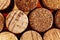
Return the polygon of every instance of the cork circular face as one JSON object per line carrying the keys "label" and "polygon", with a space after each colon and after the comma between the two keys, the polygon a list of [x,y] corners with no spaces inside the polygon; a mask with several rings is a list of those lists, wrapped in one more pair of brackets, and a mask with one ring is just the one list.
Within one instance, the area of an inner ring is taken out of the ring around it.
{"label": "cork circular face", "polygon": [[16,36],[13,34],[9,32],[3,32],[1,33],[0,34],[0,40],[18,40]]}
{"label": "cork circular face", "polygon": [[30,26],[35,30],[41,32],[43,32],[47,30],[52,27],[53,21],[53,17],[52,13],[48,10],[44,8],[38,8],[36,9],[32,12],[30,13],[29,18]]}
{"label": "cork circular face", "polygon": [[55,14],[55,21],[56,27],[60,28],[60,10],[56,12],[58,13]]}
{"label": "cork circular face", "polygon": [[11,0],[0,0],[0,10],[3,10],[7,8],[10,4]]}
{"label": "cork circular face", "polygon": [[50,9],[54,9],[55,10],[60,9],[60,0],[42,0],[43,4]]}
{"label": "cork circular face", "polygon": [[46,40],[60,40],[60,30],[55,28],[52,29],[45,33],[43,39]]}
{"label": "cork circular face", "polygon": [[31,30],[32,31],[28,31],[23,34],[20,39],[21,40],[42,40],[42,38],[40,34],[36,32]]}
{"label": "cork circular face", "polygon": [[23,11],[17,10],[12,10],[14,11],[10,12],[6,18],[6,26],[8,29],[10,31],[14,33],[21,33],[22,32],[27,28],[28,24],[28,19],[27,15],[22,12]]}
{"label": "cork circular face", "polygon": [[19,9],[25,12],[28,12],[34,9],[35,8],[36,8],[38,1],[39,0],[15,0],[16,2],[16,4],[18,8]]}
{"label": "cork circular face", "polygon": [[0,12],[0,33],[3,29],[4,25],[4,18],[2,14]]}

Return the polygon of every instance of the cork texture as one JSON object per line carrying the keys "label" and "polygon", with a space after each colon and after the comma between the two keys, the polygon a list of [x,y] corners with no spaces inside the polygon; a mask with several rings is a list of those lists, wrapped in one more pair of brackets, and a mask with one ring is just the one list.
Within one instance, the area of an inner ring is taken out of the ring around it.
{"label": "cork texture", "polygon": [[42,40],[42,39],[41,35],[37,32],[30,30],[32,31],[28,31],[24,33],[20,39],[21,40]]}
{"label": "cork texture", "polygon": [[4,25],[4,18],[2,14],[0,12],[0,33],[3,29]]}
{"label": "cork texture", "polygon": [[3,10],[7,8],[10,4],[11,0],[0,0],[0,10]]}
{"label": "cork texture", "polygon": [[52,27],[53,21],[53,17],[52,13],[48,10],[44,8],[38,8],[31,12],[30,16],[29,14],[29,19],[30,25],[33,29],[38,31],[39,32],[43,32],[47,30]]}
{"label": "cork texture", "polygon": [[0,40],[18,40],[16,36],[13,34],[9,32],[3,32],[1,33],[0,34]]}
{"label": "cork texture", "polygon": [[60,40],[60,29],[54,28],[48,31],[44,34],[44,38],[42,39],[47,40]]}
{"label": "cork texture", "polygon": [[55,10],[60,9],[60,0],[42,0],[43,4],[50,9],[54,9]]}
{"label": "cork texture", "polygon": [[60,28],[60,10],[58,10],[55,15],[55,21],[56,27]]}
{"label": "cork texture", "polygon": [[19,9],[25,12],[28,12],[32,10],[37,7],[38,0],[16,0],[16,4],[18,8]]}
{"label": "cork texture", "polygon": [[25,15],[22,11],[18,10],[12,10],[14,11],[10,12],[6,18],[6,26],[8,29],[9,30],[14,33],[21,33],[22,32],[27,28],[28,24],[28,19],[26,15],[26,13]]}

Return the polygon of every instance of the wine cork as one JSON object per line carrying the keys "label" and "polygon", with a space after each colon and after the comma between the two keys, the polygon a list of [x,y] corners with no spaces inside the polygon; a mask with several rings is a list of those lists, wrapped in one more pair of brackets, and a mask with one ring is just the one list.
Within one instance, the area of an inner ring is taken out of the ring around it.
{"label": "wine cork", "polygon": [[17,0],[15,1],[18,8],[19,9],[25,12],[28,12],[32,10],[37,7],[38,0]]}
{"label": "wine cork", "polygon": [[[14,6],[13,10],[19,10],[17,7],[16,2],[15,1],[17,0],[14,0]],[[23,12],[27,15],[30,13],[28,12]]]}
{"label": "wine cork", "polygon": [[40,34],[36,32],[31,30],[32,31],[28,31],[23,34],[20,39],[21,40],[42,40],[42,38]]}
{"label": "wine cork", "polygon": [[42,0],[43,3],[47,8],[55,10],[60,9],[60,0]]}
{"label": "wine cork", "polygon": [[4,18],[2,14],[0,12],[0,33],[3,29],[4,25]]}
{"label": "wine cork", "polygon": [[52,13],[48,10],[44,8],[38,8],[36,9],[30,13],[29,18],[30,25],[32,28],[33,29],[39,32],[43,32],[51,28],[53,23],[53,17]]}
{"label": "wine cork", "polygon": [[28,24],[28,18],[26,14],[23,14],[25,13],[19,10],[12,10],[14,11],[10,12],[6,18],[6,26],[8,29],[10,31],[14,33],[18,33],[17,34],[22,32],[27,28]]}
{"label": "wine cork", "polygon": [[55,15],[55,21],[56,27],[60,28],[60,10],[58,10]]}
{"label": "wine cork", "polygon": [[0,0],[0,10],[3,10],[7,8],[10,4],[11,0]]}
{"label": "wine cork", "polygon": [[54,28],[48,31],[44,34],[43,40],[60,40],[60,29]]}
{"label": "wine cork", "polygon": [[3,32],[1,33],[0,34],[0,40],[18,40],[16,36],[13,34],[9,32]]}

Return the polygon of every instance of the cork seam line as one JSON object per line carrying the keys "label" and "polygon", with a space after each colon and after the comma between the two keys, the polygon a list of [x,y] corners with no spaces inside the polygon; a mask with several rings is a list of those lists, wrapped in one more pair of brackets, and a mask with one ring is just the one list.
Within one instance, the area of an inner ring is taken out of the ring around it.
{"label": "cork seam line", "polygon": [[[5,3],[1,3],[0,6],[1,8],[1,4],[2,5]],[[3,2],[5,2],[4,0]]]}
{"label": "cork seam line", "polygon": [[[18,20],[21,15],[19,14],[20,12],[18,13],[16,18],[18,17]],[[15,23],[12,29],[12,32],[15,26]],[[23,27],[23,28],[25,28]],[[19,17],[18,17],[19,16]],[[15,19],[16,20],[16,19]],[[20,27],[19,27],[20,28]]]}
{"label": "cork seam line", "polygon": [[32,40],[34,40],[32,31],[31,30]]}
{"label": "cork seam line", "polygon": [[0,9],[2,9],[2,8],[7,2],[8,1],[4,1],[0,6],[1,8]]}
{"label": "cork seam line", "polygon": [[15,25],[15,23],[11,30],[13,32]]}
{"label": "cork seam line", "polygon": [[15,15],[16,15],[17,11],[16,11],[10,21],[8,25],[8,29],[9,27],[9,26]]}
{"label": "cork seam line", "polygon": [[3,5],[2,9],[5,7],[8,1],[9,0],[7,0],[5,4]]}
{"label": "cork seam line", "polygon": [[59,33],[60,34],[59,32],[55,31],[55,32],[59,39],[60,39]]}
{"label": "cork seam line", "polygon": [[14,18],[14,17],[17,13],[17,10],[14,14],[9,26],[10,26]]}
{"label": "cork seam line", "polygon": [[38,40],[38,36],[36,32],[36,34],[37,40]]}
{"label": "cork seam line", "polygon": [[[13,26],[11,31],[13,31],[13,30],[15,26],[15,23],[14,26]],[[20,12],[16,15],[18,16],[18,15]],[[16,20],[16,19],[15,18],[15,20]]]}

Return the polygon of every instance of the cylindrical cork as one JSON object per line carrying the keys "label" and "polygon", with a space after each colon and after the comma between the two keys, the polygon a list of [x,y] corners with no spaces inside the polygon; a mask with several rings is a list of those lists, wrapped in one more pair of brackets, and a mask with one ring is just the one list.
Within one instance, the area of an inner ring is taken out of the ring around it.
{"label": "cylindrical cork", "polygon": [[8,29],[10,31],[14,33],[18,33],[17,34],[22,32],[27,28],[28,24],[28,18],[26,14],[23,14],[25,13],[19,10],[12,10],[14,11],[10,12],[6,18],[6,26]]}
{"label": "cylindrical cork", "polygon": [[3,29],[4,25],[4,18],[2,14],[0,12],[0,33]]}
{"label": "cylindrical cork", "polygon": [[33,29],[39,32],[43,32],[47,30],[52,27],[53,21],[53,17],[52,13],[48,10],[44,8],[38,8],[34,10],[30,13],[29,18],[30,25],[32,28]]}
{"label": "cylindrical cork", "polygon": [[31,31],[28,31],[24,33],[23,34],[20,39],[21,40],[42,40],[42,38],[40,34],[38,32],[30,30]]}
{"label": "cylindrical cork", "polygon": [[56,27],[60,28],[60,10],[58,10],[55,15],[55,21]]}
{"label": "cylindrical cork", "polygon": [[55,10],[60,9],[60,0],[42,0],[42,2],[48,9],[52,9]]}
{"label": "cylindrical cork", "polygon": [[1,33],[0,34],[0,40],[18,40],[16,36],[13,34],[9,32],[3,32]]}
{"label": "cylindrical cork", "polygon": [[10,5],[11,1],[12,0],[0,0],[0,10],[4,10],[5,9]]}
{"label": "cylindrical cork", "polygon": [[31,11],[37,7],[38,1],[39,0],[15,0],[15,1],[17,8],[21,10],[27,14]]}
{"label": "cylindrical cork", "polygon": [[[13,10],[19,10],[16,4],[16,0],[14,0],[14,6]],[[23,12],[27,15],[28,15],[29,12]]]}
{"label": "cylindrical cork", "polygon": [[60,29],[54,28],[50,30],[45,33],[43,37],[44,40],[60,40]]}

